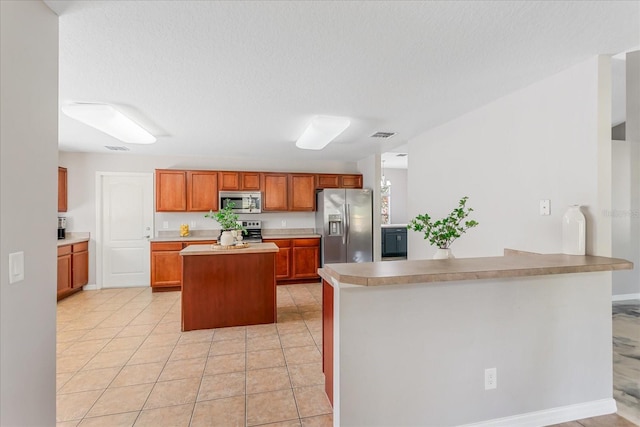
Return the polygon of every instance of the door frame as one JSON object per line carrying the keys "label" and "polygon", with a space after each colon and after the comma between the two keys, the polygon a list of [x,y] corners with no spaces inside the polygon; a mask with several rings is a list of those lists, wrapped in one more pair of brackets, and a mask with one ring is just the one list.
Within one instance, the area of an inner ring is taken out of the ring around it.
{"label": "door frame", "polygon": [[[154,174],[150,172],[108,172],[96,171],[96,177],[95,181],[96,189],[96,256],[95,260],[96,276],[96,282],[95,287],[84,286],[84,289],[103,289],[103,257],[103,217],[102,213],[103,207],[103,181],[105,177],[128,177],[151,177],[152,185],[152,195],[154,190]],[[155,228],[155,210],[152,206],[152,215],[151,228],[152,238]]]}

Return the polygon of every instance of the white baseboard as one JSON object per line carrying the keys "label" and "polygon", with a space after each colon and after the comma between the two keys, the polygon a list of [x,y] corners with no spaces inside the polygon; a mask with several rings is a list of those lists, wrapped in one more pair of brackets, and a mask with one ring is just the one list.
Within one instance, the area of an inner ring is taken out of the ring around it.
{"label": "white baseboard", "polygon": [[617,410],[615,399],[611,398],[554,408],[522,414],[470,424],[466,424],[459,427],[538,427],[556,424],[587,418],[615,413]]}
{"label": "white baseboard", "polygon": [[628,294],[612,295],[612,301],[621,301],[632,300],[636,300],[640,299],[640,293],[631,293],[633,294]]}
{"label": "white baseboard", "polygon": [[90,284],[83,286],[83,290],[98,290],[100,289],[97,284]]}

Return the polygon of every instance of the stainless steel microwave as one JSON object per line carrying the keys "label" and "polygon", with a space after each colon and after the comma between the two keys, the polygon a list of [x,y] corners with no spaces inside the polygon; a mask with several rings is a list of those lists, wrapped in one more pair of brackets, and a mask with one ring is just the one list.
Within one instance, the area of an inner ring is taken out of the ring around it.
{"label": "stainless steel microwave", "polygon": [[228,191],[221,191],[219,194],[219,208],[222,209],[226,207],[231,201],[233,204],[233,211],[236,213],[261,213],[262,201],[262,194],[258,192]]}

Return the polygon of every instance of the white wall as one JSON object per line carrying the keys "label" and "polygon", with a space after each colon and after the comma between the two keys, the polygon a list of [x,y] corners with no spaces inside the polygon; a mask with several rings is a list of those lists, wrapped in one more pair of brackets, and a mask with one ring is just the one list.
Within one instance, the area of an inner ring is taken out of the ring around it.
{"label": "white wall", "polygon": [[[244,170],[251,171],[323,172],[330,173],[357,173],[356,163],[343,162],[296,162],[295,166],[285,159],[264,161],[258,158],[215,158],[155,156],[139,156],[120,153],[114,154],[101,154],[66,152],[59,152],[59,165],[68,168],[68,194],[67,231],[74,232],[91,232],[89,267],[89,284],[96,284],[96,255],[95,239],[97,227],[96,222],[96,187],[95,180],[96,172],[144,172],[153,173],[155,169]],[[267,213],[255,215],[241,215],[241,219],[262,219],[264,228],[315,228],[315,217],[313,212],[284,212],[282,213]],[[169,230],[178,231],[181,223],[196,222],[196,230],[219,228],[215,221],[204,217],[204,213],[155,213],[155,232],[162,230],[164,221],[169,222]],[[282,227],[282,220],[286,220],[286,226]]]}
{"label": "white wall", "polygon": [[635,263],[634,270],[613,272],[613,294],[615,299],[640,298],[640,50],[626,54],[626,72],[616,78],[624,78],[624,83],[617,82],[617,86],[622,86],[624,90],[618,91],[624,94],[626,117],[626,141],[612,141],[612,153],[612,208],[611,212],[613,237],[613,256],[627,259]]}
{"label": "white wall", "polygon": [[407,183],[408,177],[408,173],[407,169],[395,169],[385,168],[385,178],[391,182],[390,219],[392,224],[406,224],[409,220],[407,209],[408,201]]}
{"label": "white wall", "polygon": [[[410,218],[425,212],[436,218],[444,217],[455,207],[462,196],[469,196],[468,206],[475,209],[471,217],[479,222],[479,226],[471,230],[451,247],[457,257],[501,255],[505,247],[544,253],[561,252],[561,217],[570,204],[581,204],[587,220],[587,253],[606,256],[611,256],[611,219],[604,214],[610,207],[611,184],[610,179],[610,95],[611,87],[609,58],[595,57],[587,61],[500,99],[419,136],[409,142],[408,213]],[[435,252],[418,232],[409,232],[409,258],[430,258]],[[543,199],[551,199],[551,216],[539,216],[539,202]],[[438,159],[424,167],[425,159]]]}
{"label": "white wall", "polygon": [[[335,411],[340,426],[456,426],[541,411],[547,412],[527,420],[503,420],[494,426],[545,425],[614,412],[612,378],[610,274],[605,272],[389,286],[341,286],[334,295],[339,362],[334,365],[337,372],[339,404]],[[497,389],[484,391],[484,371],[488,368],[497,368]],[[571,405],[583,405],[579,408],[565,408]]]}
{"label": "white wall", "polygon": [[[55,426],[55,389],[57,257],[56,247],[58,100],[58,18],[42,1],[0,1],[0,102],[2,114],[0,120],[0,235],[0,372],[0,426]],[[24,251],[24,281],[9,284],[8,261],[9,253]]]}

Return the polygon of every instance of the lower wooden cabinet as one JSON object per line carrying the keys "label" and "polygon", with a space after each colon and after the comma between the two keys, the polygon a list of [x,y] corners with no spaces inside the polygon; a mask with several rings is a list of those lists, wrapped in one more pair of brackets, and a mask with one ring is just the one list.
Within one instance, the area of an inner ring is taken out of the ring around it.
{"label": "lower wooden cabinet", "polygon": [[58,247],[57,269],[57,299],[59,300],[68,296],[82,289],[84,285],[88,284],[88,265],[89,263],[88,242],[81,242],[79,243],[66,245]]}
{"label": "lower wooden cabinet", "polygon": [[151,262],[151,283],[152,291],[173,291],[181,289],[182,271],[182,267],[181,258],[179,254],[182,249],[192,244],[212,244],[216,242],[214,239],[209,241],[171,242],[152,242],[150,246],[151,248],[150,258]]}
{"label": "lower wooden cabinet", "polygon": [[276,257],[276,279],[279,284],[290,283],[294,281],[301,282],[315,281],[319,279],[317,272],[319,265],[320,238],[301,238],[299,239],[263,239],[263,242],[274,242],[280,249]]}

